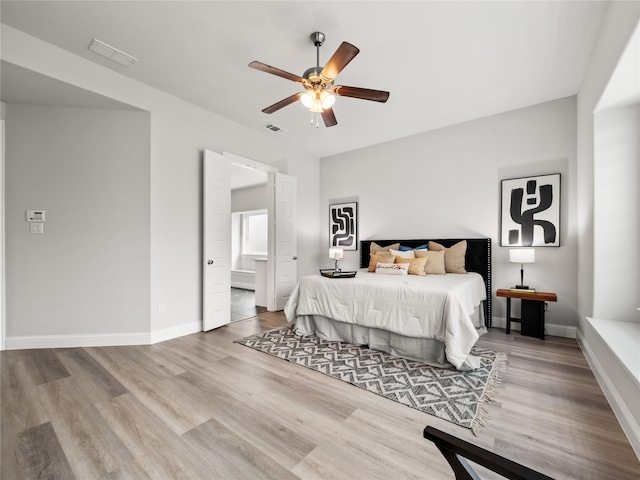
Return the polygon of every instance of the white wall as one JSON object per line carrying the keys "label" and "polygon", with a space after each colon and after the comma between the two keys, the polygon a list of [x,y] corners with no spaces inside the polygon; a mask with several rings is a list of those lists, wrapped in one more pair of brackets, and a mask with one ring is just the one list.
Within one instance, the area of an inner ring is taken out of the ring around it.
{"label": "white wall", "polygon": [[[151,119],[150,142],[150,236],[149,259],[150,297],[149,301],[150,327],[154,341],[197,330],[201,321],[201,209],[202,189],[201,184],[202,152],[205,147],[218,152],[227,151],[267,164],[277,165],[281,172],[298,177],[299,240],[298,263],[299,276],[316,271],[319,231],[317,218],[304,212],[318,212],[318,160],[291,149],[275,136],[242,127],[220,116],[86,60],[3,24],[1,33],[2,59],[8,62],[150,112]],[[42,318],[26,335],[38,335],[47,326],[47,318]],[[100,331],[103,327],[88,318],[83,331]],[[157,307],[162,304],[166,306],[166,315],[159,315]],[[12,328],[17,319],[7,318],[7,324]]]}
{"label": "white wall", "polygon": [[640,250],[637,245],[640,234],[640,137],[640,105],[608,108],[594,115],[594,283],[593,318],[638,322],[640,317],[637,310],[640,305]]}
{"label": "white wall", "polygon": [[[575,97],[570,97],[417,135],[321,160],[321,188],[320,201],[323,244],[328,245],[328,205],[338,199],[358,197],[359,239],[489,237],[493,239],[493,284],[495,289],[508,287],[519,280],[519,266],[508,263],[508,249],[499,246],[500,220],[500,183],[502,179],[553,173],[562,174],[561,223],[561,247],[536,248],[536,264],[527,265],[525,275],[528,283],[540,291],[557,292],[559,303],[550,305],[547,320],[548,324],[556,324],[560,334],[570,335],[577,322],[576,289],[577,266],[575,212],[575,174],[576,162],[575,139]],[[504,300],[493,298],[494,321],[504,321],[506,306]],[[358,252],[345,252],[342,268],[357,268]]]}
{"label": "white wall", "polygon": [[[267,209],[269,205],[268,200],[267,187],[266,182],[264,185],[260,185],[233,190],[231,194],[231,212],[240,212],[258,210]],[[265,173],[265,181],[267,176]]]}
{"label": "white wall", "polygon": [[[7,127],[6,172],[6,236],[7,316],[9,320],[6,332],[9,338],[49,335],[65,336],[112,333],[136,333],[149,331],[149,170],[150,117],[147,112],[30,106],[8,104],[6,110]],[[45,209],[44,235],[31,235],[25,217],[26,209]]]}
{"label": "white wall", "polygon": [[578,157],[577,176],[578,189],[577,216],[577,223],[579,243],[578,278],[578,307],[581,320],[593,314],[594,284],[594,113],[618,61],[640,19],[640,2],[611,2],[608,7],[599,36],[594,46],[577,98],[577,153]]}

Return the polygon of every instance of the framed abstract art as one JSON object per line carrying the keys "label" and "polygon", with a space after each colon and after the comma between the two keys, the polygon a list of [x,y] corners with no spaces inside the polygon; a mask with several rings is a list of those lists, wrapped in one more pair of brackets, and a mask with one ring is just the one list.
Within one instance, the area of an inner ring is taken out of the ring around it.
{"label": "framed abstract art", "polygon": [[561,174],[551,174],[539,176],[502,180],[501,193],[501,246],[514,247],[518,246],[527,247],[560,246],[560,210]]}
{"label": "framed abstract art", "polygon": [[357,201],[351,203],[347,203],[330,205],[330,246],[343,248],[345,250],[357,250],[358,241],[357,232]]}

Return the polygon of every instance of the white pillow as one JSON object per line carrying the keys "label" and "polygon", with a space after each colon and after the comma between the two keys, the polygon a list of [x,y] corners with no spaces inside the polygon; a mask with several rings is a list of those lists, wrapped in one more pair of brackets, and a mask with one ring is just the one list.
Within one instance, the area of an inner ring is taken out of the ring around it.
{"label": "white pillow", "polygon": [[375,274],[394,275],[408,275],[409,263],[381,263],[377,263]]}
{"label": "white pillow", "polygon": [[390,249],[390,253],[395,256],[400,256],[398,257],[410,259],[416,258],[414,250],[404,251],[397,250],[393,249]]}

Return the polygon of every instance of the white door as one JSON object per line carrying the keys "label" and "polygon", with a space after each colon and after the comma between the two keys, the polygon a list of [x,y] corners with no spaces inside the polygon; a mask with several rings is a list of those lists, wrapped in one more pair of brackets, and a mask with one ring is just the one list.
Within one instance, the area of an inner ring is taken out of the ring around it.
{"label": "white door", "polygon": [[269,218],[273,219],[270,223],[271,228],[269,246],[270,250],[269,261],[269,281],[273,282],[268,290],[274,294],[268,298],[267,310],[276,311],[283,309],[297,282],[297,185],[295,177],[279,173],[269,174],[269,189],[273,194],[273,201],[270,208]]}
{"label": "white door", "polygon": [[203,331],[207,331],[221,326],[230,323],[230,296],[231,292],[230,281],[230,200],[231,196],[230,183],[230,161],[221,155],[209,150],[205,150],[203,161],[203,290]]}
{"label": "white door", "polygon": [[4,221],[3,217],[4,207],[4,120],[0,119],[0,350],[4,350],[4,333],[5,329],[4,306],[5,291],[4,290],[5,264],[4,257]]}

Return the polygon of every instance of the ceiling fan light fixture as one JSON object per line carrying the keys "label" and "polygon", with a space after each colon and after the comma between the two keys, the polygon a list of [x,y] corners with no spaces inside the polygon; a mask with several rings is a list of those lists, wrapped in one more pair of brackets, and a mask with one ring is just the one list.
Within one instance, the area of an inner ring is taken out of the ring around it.
{"label": "ceiling fan light fixture", "polygon": [[327,109],[332,107],[334,105],[335,101],[335,96],[328,91],[324,90],[320,95],[320,98],[323,109]]}
{"label": "ceiling fan light fixture", "polygon": [[334,86],[334,82],[339,73],[347,66],[359,52],[358,48],[347,42],[343,41],[322,69],[319,63],[320,49],[326,37],[320,32],[315,32],[310,36],[316,48],[316,66],[308,69],[300,76],[288,72],[261,62],[253,61],[249,63],[249,67],[267,73],[281,77],[299,84],[306,90],[290,96],[262,110],[263,113],[271,114],[299,99],[304,106],[312,112],[312,121],[318,128],[320,113],[326,127],[337,126],[337,121],[332,108],[337,96],[342,96],[385,103],[389,96],[389,92],[358,87]]}
{"label": "ceiling fan light fixture", "polygon": [[300,100],[303,105],[307,108],[312,108],[315,103],[315,92],[309,91],[306,92],[300,96]]}
{"label": "ceiling fan light fixture", "polygon": [[312,112],[317,113],[322,113],[324,110],[321,102],[319,98],[317,98],[314,102],[313,106],[309,109],[311,113]]}
{"label": "ceiling fan light fixture", "polygon": [[335,96],[330,92],[326,90],[320,92],[309,90],[300,96],[301,103],[312,112],[322,113],[326,109],[331,108],[335,102]]}

